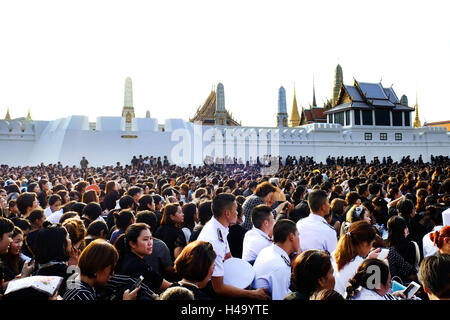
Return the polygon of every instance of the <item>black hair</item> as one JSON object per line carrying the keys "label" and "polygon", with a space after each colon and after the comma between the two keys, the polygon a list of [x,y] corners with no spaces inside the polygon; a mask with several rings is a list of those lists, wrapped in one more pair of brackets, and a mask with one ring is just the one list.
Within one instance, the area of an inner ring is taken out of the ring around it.
{"label": "black hair", "polygon": [[128,195],[124,195],[126,196],[122,196],[119,201],[119,205],[121,209],[128,209],[132,207],[134,203],[132,196]]}
{"label": "black hair", "polygon": [[372,277],[374,272],[371,272],[371,266],[375,266],[377,271],[380,278],[381,284],[387,284],[388,279],[390,274],[389,267],[386,263],[379,259],[376,258],[372,259],[367,259],[362,262],[358,268],[355,275],[349,280],[349,284],[346,289],[347,294],[346,299],[350,299],[354,297],[359,287],[362,287],[370,290],[368,287],[371,282],[369,278]]}
{"label": "black hair", "polygon": [[427,290],[440,299],[450,299],[450,255],[446,254],[437,254],[439,255],[434,255],[424,258],[420,265],[419,273],[419,277],[420,281]]}
{"label": "black hair", "polygon": [[33,251],[36,261],[40,264],[44,264],[50,261],[55,261],[64,262],[68,261],[70,256],[67,249],[67,237],[68,233],[66,229],[59,224],[54,224],[50,226],[39,230],[36,238],[36,242]]}
{"label": "black hair", "polygon": [[273,242],[276,243],[284,243],[288,238],[290,234],[295,234],[297,230],[296,225],[292,220],[284,219],[280,219],[274,224],[273,233]]}
{"label": "black hair", "polygon": [[144,211],[139,211],[136,216],[136,223],[143,223],[147,224],[150,228],[150,230],[153,234],[156,230],[157,226],[157,219],[156,214],[148,210],[142,210]]}
{"label": "black hair", "polygon": [[100,205],[98,203],[94,202],[91,202],[85,206],[82,212],[82,215],[84,215],[90,219],[92,221],[96,220],[101,214],[102,213],[102,209]]}
{"label": "black hair", "polygon": [[101,231],[103,230],[105,235],[108,234],[108,228],[107,224],[103,221],[99,220],[94,220],[96,221],[91,222],[87,228],[87,235],[96,236],[100,236]]}
{"label": "black hair", "polygon": [[199,205],[199,220],[201,225],[205,225],[211,218],[213,216],[212,207],[212,201],[210,200],[203,202]]}
{"label": "black hair", "polygon": [[272,215],[272,208],[266,205],[262,204],[257,206],[256,206],[252,209],[251,216],[251,220],[254,226],[255,227],[259,229],[261,228],[265,220],[271,219],[270,218],[271,213]]}
{"label": "black hair", "polygon": [[212,209],[214,216],[214,217],[219,218],[222,216],[224,210],[229,208],[234,202],[235,200],[235,196],[231,194],[227,193],[220,193],[213,198],[212,205]]}
{"label": "black hair", "polygon": [[2,217],[0,217],[0,240],[2,239],[4,234],[7,233],[12,232],[14,229],[14,225],[12,221],[6,218]]}

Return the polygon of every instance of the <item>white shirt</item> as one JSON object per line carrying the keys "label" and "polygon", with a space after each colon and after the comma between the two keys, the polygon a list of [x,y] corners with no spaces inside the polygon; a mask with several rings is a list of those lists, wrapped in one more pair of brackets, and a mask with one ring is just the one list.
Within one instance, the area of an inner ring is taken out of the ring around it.
{"label": "white shirt", "polygon": [[184,234],[186,239],[186,243],[189,243],[189,241],[191,234],[191,230],[189,228],[185,227],[183,227],[182,230]]}
{"label": "white shirt", "polygon": [[242,259],[248,262],[255,261],[255,260],[262,249],[272,244],[272,242],[268,235],[261,230],[255,227],[252,228],[252,229],[245,233],[243,244]]}
{"label": "white shirt", "polygon": [[352,300],[386,300],[385,296],[381,296],[377,293],[375,291],[369,290],[363,287],[360,287],[353,298],[349,299]]}
{"label": "white shirt", "polygon": [[50,208],[50,206],[48,206],[44,211],[44,213],[47,219],[52,213],[53,213]]}
{"label": "white shirt", "polygon": [[61,209],[61,210],[53,212],[51,215],[46,218],[46,220],[52,223],[59,223],[60,218],[63,216],[63,209]]}
{"label": "white shirt", "polygon": [[337,235],[335,229],[327,223],[325,219],[322,216],[312,213],[307,217],[299,220],[296,225],[299,232],[299,237],[300,247],[302,252],[311,249],[326,250],[330,253],[336,249],[337,243]]}
{"label": "white shirt", "polygon": [[229,232],[229,229],[225,227],[213,216],[205,225],[199,235],[197,240],[210,242],[211,243],[216,254],[215,265],[212,277],[224,277],[224,259],[226,255],[230,250],[227,239],[227,236]]}
{"label": "white shirt", "polygon": [[255,278],[252,286],[257,289],[262,288],[268,289],[271,292],[272,300],[283,300],[291,291],[289,290],[291,277],[291,268],[289,255],[281,248],[275,244],[272,245],[261,250],[253,266],[255,273]]}
{"label": "white shirt", "polygon": [[442,226],[435,226],[432,231],[424,236],[422,241],[423,245],[423,252],[424,258],[429,256],[434,255],[438,252],[438,247],[434,245],[430,238],[430,234],[436,232],[434,231],[439,231],[444,227]]}
{"label": "white shirt", "polygon": [[359,266],[364,260],[364,258],[357,256],[350,262],[346,265],[339,271],[338,271],[336,262],[334,257],[335,251],[331,255],[331,261],[333,266],[334,272],[335,282],[335,286],[334,290],[341,294],[344,298],[346,295],[346,289],[349,284],[349,280],[355,275],[357,270]]}

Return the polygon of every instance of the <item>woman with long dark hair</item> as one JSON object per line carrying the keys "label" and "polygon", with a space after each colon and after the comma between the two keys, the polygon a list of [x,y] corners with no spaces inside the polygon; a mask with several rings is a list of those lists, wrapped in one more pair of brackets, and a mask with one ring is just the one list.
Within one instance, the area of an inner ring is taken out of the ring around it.
{"label": "woman with long dark hair", "polygon": [[168,247],[171,255],[172,261],[180,254],[182,250],[186,245],[186,238],[182,230],[181,231],[184,220],[184,214],[181,207],[178,203],[169,203],[164,206],[163,211],[163,215],[160,226],[157,229],[154,236],[163,241]]}

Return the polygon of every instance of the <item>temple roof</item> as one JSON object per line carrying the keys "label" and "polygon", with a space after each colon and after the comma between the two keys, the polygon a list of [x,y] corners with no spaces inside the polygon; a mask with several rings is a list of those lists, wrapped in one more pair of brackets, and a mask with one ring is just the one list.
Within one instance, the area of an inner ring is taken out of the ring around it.
{"label": "temple roof", "polygon": [[[215,125],[216,113],[216,100],[217,94],[213,89],[202,106],[198,108],[194,117],[189,119],[190,122],[194,122],[199,121],[204,125]],[[228,111],[226,111],[226,125],[231,126],[239,126],[242,125],[232,118]]]}
{"label": "temple roof", "polygon": [[336,106],[329,110],[325,111],[326,114],[351,109],[366,109],[370,110],[374,108],[386,108],[398,111],[414,111],[414,108],[402,105],[395,92],[392,87],[384,88],[381,83],[373,83],[359,82],[355,79],[353,86],[347,85],[342,85],[338,96]]}

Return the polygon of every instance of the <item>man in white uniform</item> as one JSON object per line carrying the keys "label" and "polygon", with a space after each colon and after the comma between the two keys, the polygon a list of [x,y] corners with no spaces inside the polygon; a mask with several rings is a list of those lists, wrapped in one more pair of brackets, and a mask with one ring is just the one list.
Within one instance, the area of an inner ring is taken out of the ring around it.
{"label": "man in white uniform", "polygon": [[260,251],[264,248],[272,244],[272,235],[274,223],[275,223],[271,208],[266,205],[259,205],[253,208],[251,217],[252,217],[253,228],[249,231],[245,233],[243,244],[243,248],[242,259],[252,264],[253,264]]}
{"label": "man in white uniform", "polygon": [[255,278],[253,285],[254,288],[264,288],[270,291],[273,300],[282,300],[290,293],[291,267],[291,262],[290,255],[299,251],[299,236],[298,231],[294,222],[287,219],[280,219],[275,224],[273,230],[273,238],[274,244],[261,250],[254,264]]}
{"label": "man in white uniform", "polygon": [[224,276],[224,261],[231,257],[227,236],[229,232],[228,226],[232,223],[236,223],[237,217],[237,203],[234,195],[226,193],[221,193],[214,197],[212,204],[213,217],[205,225],[199,235],[198,240],[202,241],[206,241],[211,243],[216,254],[215,265],[211,280],[212,287],[216,295],[222,296],[240,298],[246,298],[262,300],[266,300],[270,298],[264,289],[254,290],[246,290],[224,284],[223,280]]}
{"label": "man in white uniform", "polygon": [[330,253],[334,251],[337,245],[337,235],[335,229],[327,223],[326,218],[330,213],[330,205],[325,191],[321,190],[312,190],[308,196],[308,202],[311,212],[309,216],[297,222],[297,228],[299,232],[300,246],[302,252],[311,249],[326,250]]}

